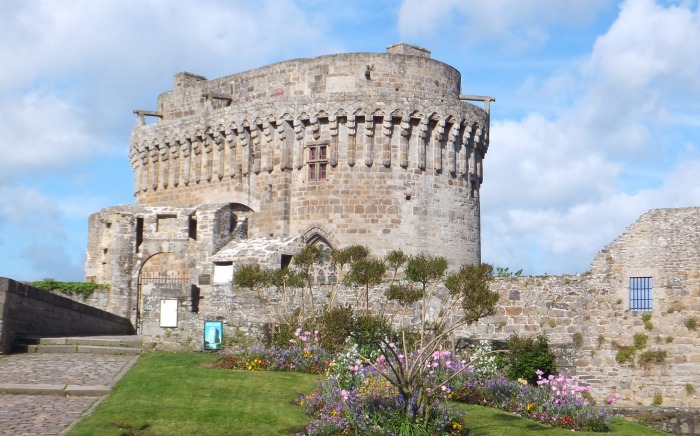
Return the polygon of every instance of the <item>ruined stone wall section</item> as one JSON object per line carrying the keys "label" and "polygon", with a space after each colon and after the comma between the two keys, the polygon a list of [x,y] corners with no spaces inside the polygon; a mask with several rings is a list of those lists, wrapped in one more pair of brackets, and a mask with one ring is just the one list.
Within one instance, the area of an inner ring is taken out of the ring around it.
{"label": "ruined stone wall section", "polygon": [[[700,387],[700,333],[685,326],[686,319],[694,319],[700,323],[700,208],[653,210],[645,214],[622,235],[600,252],[593,261],[591,271],[583,275],[542,277],[499,278],[494,285],[501,295],[497,314],[462,332],[466,336],[505,340],[510,334],[531,335],[543,332],[556,344],[576,344],[576,372],[580,378],[591,385],[597,399],[617,391],[622,395],[621,406],[650,406],[656,392],[661,395],[665,406],[700,406],[700,395],[688,391],[687,386]],[[651,277],[653,289],[652,310],[648,312],[630,311],[629,277]],[[621,347],[634,345],[634,334],[647,336],[647,345],[636,353],[632,362],[618,363],[616,356]],[[661,362],[644,366],[638,359],[645,352],[666,352],[667,357]],[[642,319],[643,314],[651,315],[650,324],[645,325]]]}
{"label": "ruined stone wall section", "polygon": [[89,303],[94,306],[133,320],[136,326],[136,311],[138,307],[138,290],[140,273],[144,272],[151,274],[179,274],[196,284],[201,274],[212,274],[214,267],[209,258],[236,236],[237,213],[245,214],[246,210],[235,211],[233,205],[208,204],[187,208],[171,206],[118,206],[105,209],[90,216],[89,223],[88,246],[86,256],[86,281],[111,284],[107,291],[102,292],[99,298],[90,298]]}

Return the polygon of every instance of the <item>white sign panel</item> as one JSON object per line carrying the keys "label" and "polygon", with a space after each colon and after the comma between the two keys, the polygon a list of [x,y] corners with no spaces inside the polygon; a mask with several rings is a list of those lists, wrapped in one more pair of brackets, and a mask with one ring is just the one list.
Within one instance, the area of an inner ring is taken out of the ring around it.
{"label": "white sign panel", "polygon": [[178,299],[162,299],[160,307],[160,327],[177,327],[178,319]]}

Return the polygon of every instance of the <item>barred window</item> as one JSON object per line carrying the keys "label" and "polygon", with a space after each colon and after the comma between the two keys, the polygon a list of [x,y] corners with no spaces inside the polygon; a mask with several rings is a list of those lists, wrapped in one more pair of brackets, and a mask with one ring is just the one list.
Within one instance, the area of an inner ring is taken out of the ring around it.
{"label": "barred window", "polygon": [[308,159],[308,180],[313,181],[315,180],[320,181],[326,180],[327,168],[328,163],[327,156],[327,145],[312,145],[307,149],[309,150]]}
{"label": "barred window", "polygon": [[630,290],[630,309],[633,311],[652,311],[652,277],[631,277],[629,286]]}

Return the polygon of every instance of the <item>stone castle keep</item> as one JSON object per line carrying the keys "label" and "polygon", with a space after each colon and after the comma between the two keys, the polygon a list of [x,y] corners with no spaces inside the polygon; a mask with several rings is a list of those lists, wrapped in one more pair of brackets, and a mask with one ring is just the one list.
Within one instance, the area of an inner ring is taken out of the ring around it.
{"label": "stone castle keep", "polygon": [[[356,244],[371,246],[377,256],[399,248],[408,254],[427,253],[445,255],[452,266],[480,261],[479,189],[483,179],[482,160],[488,148],[489,105],[493,98],[460,95],[461,75],[452,67],[431,59],[429,51],[402,43],[389,47],[386,53],[343,54],[288,61],[214,80],[187,73],[176,74],[174,89],[159,96],[156,111],[135,111],[139,117],[131,139],[131,159],[137,205],[110,208],[91,216],[86,269],[87,280],[111,283],[117,295],[111,309],[123,314],[140,309],[136,290],[138,282],[166,272],[179,274],[183,281],[198,285],[230,277],[233,263],[270,252],[263,263],[283,266],[302,244],[318,244],[330,250]],[[464,100],[482,100],[483,109]],[[156,124],[145,124],[145,116],[156,118]]]}
{"label": "stone castle keep", "polygon": [[[87,303],[129,319],[143,336],[161,346],[202,349],[204,320],[223,320],[225,338],[239,331],[255,332],[272,319],[273,313],[250,292],[230,283],[237,265],[254,262],[268,268],[285,267],[305,244],[333,250],[357,244],[367,245],[378,258],[395,249],[447,257],[451,268],[481,261],[479,192],[483,177],[482,162],[489,146],[490,98],[462,94],[460,72],[431,58],[427,50],[400,43],[381,53],[342,54],[287,61],[213,80],[188,73],[175,74],[174,89],[160,95],[155,111],[138,110],[130,151],[137,204],[104,209],[90,216],[85,279],[111,285],[111,289],[93,294]],[[462,338],[506,339],[510,334],[531,335],[545,333],[558,350],[561,368],[588,383],[599,402],[613,391],[622,394],[621,405],[649,405],[658,392],[664,405],[700,407],[700,338],[690,319],[700,320],[700,208],[651,210],[595,256],[590,271],[581,275],[497,278],[492,286],[502,295],[496,314],[458,333]],[[334,267],[322,264],[315,271],[314,292],[322,303],[336,277]],[[618,361],[618,351],[637,342],[634,335],[646,335],[645,346],[634,352],[631,360]],[[385,301],[381,284],[372,291],[372,305],[389,313],[398,308]],[[338,304],[354,303],[351,289],[340,291]],[[270,290],[265,297],[272,306],[282,303],[279,293]],[[164,321],[166,307],[176,317]],[[430,306],[439,311],[440,300]]]}

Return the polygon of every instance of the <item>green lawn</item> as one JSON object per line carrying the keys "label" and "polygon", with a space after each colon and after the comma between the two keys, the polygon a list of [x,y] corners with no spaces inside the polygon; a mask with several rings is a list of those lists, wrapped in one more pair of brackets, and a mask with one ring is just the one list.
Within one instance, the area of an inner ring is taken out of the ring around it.
{"label": "green lawn", "polygon": [[69,434],[74,435],[253,435],[287,435],[302,431],[309,419],[295,403],[301,394],[311,392],[321,376],[294,373],[254,372],[243,372],[200,367],[201,363],[212,362],[217,356],[198,353],[154,353],[145,354],[137,363],[117,384],[112,394],[89,416],[79,422]]}
{"label": "green lawn", "polygon": [[559,436],[568,435],[604,435],[627,436],[668,435],[664,432],[617,418],[613,419],[610,433],[581,432],[574,432],[561,428],[556,428],[540,424],[531,420],[522,418],[500,410],[474,405],[462,405],[458,406],[468,412],[465,421],[466,426],[471,430],[470,436],[501,436],[506,435],[510,436],[531,435]]}
{"label": "green lawn", "polygon": [[[289,435],[302,431],[309,420],[296,404],[300,394],[311,392],[320,376],[292,373],[266,372],[245,372],[207,368],[201,365],[214,361],[217,356],[200,353],[154,353],[145,354],[116,386],[112,394],[90,415],[77,424],[68,435],[107,435],[146,436],[151,435]],[[571,435],[571,431],[544,426],[499,410],[469,405],[459,405],[468,411],[466,425],[474,436],[501,435]],[[643,435],[663,435],[664,433],[621,420],[615,420],[611,434],[622,436]],[[578,435],[601,435],[597,433],[577,432]]]}

